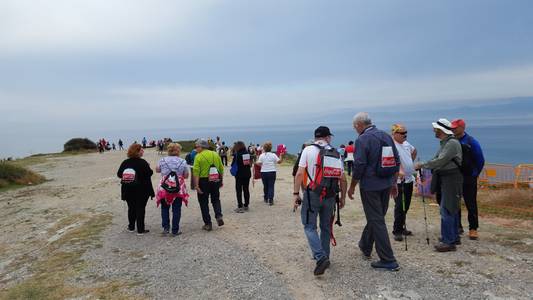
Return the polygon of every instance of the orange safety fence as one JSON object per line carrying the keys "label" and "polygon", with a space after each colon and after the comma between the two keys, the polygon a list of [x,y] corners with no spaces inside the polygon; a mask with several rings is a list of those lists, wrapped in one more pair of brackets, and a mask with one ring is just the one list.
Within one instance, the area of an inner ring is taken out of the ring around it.
{"label": "orange safety fence", "polygon": [[533,164],[520,164],[522,165],[518,165],[515,171],[515,188],[533,188]]}
{"label": "orange safety fence", "polygon": [[499,164],[487,163],[482,171],[479,176],[479,184],[482,186],[514,186],[516,179],[515,173],[516,173],[514,165],[504,164]]}

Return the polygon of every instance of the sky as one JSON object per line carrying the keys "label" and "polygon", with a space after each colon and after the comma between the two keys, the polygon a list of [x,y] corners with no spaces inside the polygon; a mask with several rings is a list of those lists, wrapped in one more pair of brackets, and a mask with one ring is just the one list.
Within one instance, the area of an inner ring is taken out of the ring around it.
{"label": "sky", "polygon": [[388,108],[410,104],[468,103],[482,100],[533,96],[533,0],[434,0],[315,1],[311,0],[225,1],[205,0],[183,1],[127,0],[0,0],[0,109],[2,113],[0,138],[9,142],[36,134],[89,135],[91,131],[130,129],[208,126],[234,126],[307,121],[345,111],[357,111],[380,107]]}

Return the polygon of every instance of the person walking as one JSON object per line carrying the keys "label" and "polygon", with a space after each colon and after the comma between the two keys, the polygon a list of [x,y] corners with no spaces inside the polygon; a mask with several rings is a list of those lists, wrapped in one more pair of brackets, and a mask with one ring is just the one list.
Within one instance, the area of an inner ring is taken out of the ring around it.
{"label": "person walking", "polygon": [[[463,175],[463,198],[468,212],[469,232],[468,236],[471,240],[475,240],[479,239],[478,230],[479,225],[478,220],[477,195],[478,178],[484,166],[485,161],[482,149],[478,141],[473,137],[465,132],[466,124],[463,119],[457,119],[451,122],[454,135],[463,146],[463,155],[461,167],[461,171]],[[459,221],[459,231],[460,235],[464,231],[461,220],[461,207],[459,207],[458,215]]]}
{"label": "person walking", "polygon": [[[311,252],[316,263],[313,275],[322,275],[330,265],[330,241],[332,234],[332,218],[335,210],[336,198],[340,193],[339,207],[343,208],[345,203],[346,189],[347,185],[340,154],[330,145],[333,136],[328,127],[320,126],[314,131],[315,141],[303,149],[298,164],[298,170],[296,174],[293,188],[294,210],[301,204],[301,219]],[[303,202],[299,194],[302,186],[304,186]],[[319,220],[320,236],[317,230],[317,216]],[[318,166],[319,158],[322,163]],[[303,179],[307,175],[307,180]]]}
{"label": "person walking", "polygon": [[441,231],[441,236],[440,243],[435,246],[435,250],[439,252],[456,251],[456,245],[460,244],[460,239],[458,231],[459,220],[458,219],[458,214],[462,192],[463,178],[458,166],[462,161],[462,152],[460,143],[453,135],[451,124],[448,120],[442,118],[437,121],[432,123],[436,138],[440,140],[440,147],[433,159],[426,162],[421,162],[414,164],[417,170],[423,168],[432,170],[431,192],[437,194],[437,198],[440,199]]}
{"label": "person walking", "polygon": [[398,190],[398,194],[395,198],[393,234],[396,241],[403,241],[404,236],[412,235],[412,232],[407,229],[406,224],[406,216],[410,207],[413,190],[413,184],[415,177],[414,160],[416,159],[417,153],[416,149],[407,140],[407,130],[405,126],[401,124],[393,124],[391,132],[400,160],[400,170],[397,182]]}
{"label": "person walking", "polygon": [[[251,175],[251,167],[252,163],[251,159],[251,155],[248,153],[246,145],[242,141],[238,141],[235,146],[233,150],[233,156],[232,167],[236,164],[237,171],[235,175],[235,185],[237,201],[237,207],[235,212],[240,213],[244,212],[249,210],[250,196],[249,187]],[[244,204],[243,201],[243,193],[244,195]]]}
{"label": "person walking", "polygon": [[127,159],[122,162],[117,172],[117,176],[121,179],[121,198],[127,202],[128,208],[128,223],[127,231],[134,232],[136,226],[138,235],[142,235],[149,232],[145,227],[145,208],[149,197],[154,197],[155,195],[151,180],[153,172],[148,163],[142,158],[144,151],[140,144],[135,143],[130,146],[127,153]]}
{"label": "person walking", "polygon": [[229,148],[225,145],[225,141],[220,144],[221,145],[217,144],[217,152],[219,153],[222,163],[224,166],[228,166],[228,154]]}
{"label": "person walking", "polygon": [[353,170],[354,154],[355,150],[353,141],[349,141],[348,146],[345,147],[345,159],[347,172],[349,176],[351,176],[352,168]]}
{"label": "person walking", "polygon": [[[195,149],[193,149],[185,156],[185,160],[186,160],[190,170],[191,169],[192,169],[194,164],[195,158],[197,153]],[[193,176],[190,176],[190,189],[195,191],[194,180]]]}
{"label": "person walking", "polygon": [[119,148],[119,150],[124,150],[123,144],[124,145],[122,140],[120,138],[118,142]]}
{"label": "person walking", "polygon": [[378,129],[372,123],[368,113],[360,112],[353,117],[353,125],[359,136],[355,144],[355,152],[351,183],[348,192],[349,199],[353,199],[356,184],[360,183],[360,194],[367,222],[359,242],[359,247],[365,257],[369,260],[374,245],[380,260],[370,263],[373,268],[395,271],[399,270],[399,266],[394,255],[389,238],[385,218],[388,208],[390,196],[396,197],[398,193],[396,182],[400,163],[399,156],[391,136],[385,132]]}
{"label": "person walking", "polygon": [[195,186],[204,224],[205,225],[201,228],[207,231],[212,231],[212,223],[209,211],[209,198],[211,199],[211,203],[215,214],[215,218],[218,226],[224,226],[220,197],[220,189],[223,184],[223,179],[224,169],[220,157],[216,152],[209,150],[210,146],[208,142],[202,138],[196,141],[195,146],[197,154],[194,159],[193,172]]}
{"label": "person walking", "polygon": [[[189,196],[186,189],[185,181],[189,176],[189,169],[185,160],[180,157],[182,146],[178,143],[170,143],[167,147],[168,156],[161,158],[156,168],[156,172],[162,174],[161,182],[158,188],[158,199],[161,205],[161,213],[163,233],[165,235],[170,233],[170,223],[169,212],[171,206],[172,208],[172,234],[175,236],[181,234],[179,225],[181,217],[182,202],[188,203],[188,198]],[[171,173],[173,171],[178,178],[175,178],[177,186],[179,184],[179,192],[170,194],[164,189],[161,186]]]}
{"label": "person walking", "polygon": [[146,137],[143,137],[142,142],[142,146],[143,150],[145,147],[146,149],[147,141]]}
{"label": "person walking", "polygon": [[261,167],[261,177],[263,184],[264,198],[264,202],[269,204],[271,207],[274,203],[274,195],[276,176],[276,164],[281,164],[283,160],[283,154],[280,158],[274,153],[272,153],[272,142],[267,142],[262,146],[263,152],[259,157],[256,163],[258,165]]}

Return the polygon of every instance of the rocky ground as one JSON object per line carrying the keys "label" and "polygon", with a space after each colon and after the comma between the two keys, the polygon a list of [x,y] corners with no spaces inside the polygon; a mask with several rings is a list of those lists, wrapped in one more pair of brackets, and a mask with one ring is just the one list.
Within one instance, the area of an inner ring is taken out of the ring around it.
{"label": "rocky ground", "polygon": [[[292,179],[289,166],[281,166],[276,184],[275,206],[269,207],[262,202],[262,184],[258,181],[252,189],[251,210],[243,214],[233,213],[236,203],[232,177],[227,173],[221,197],[226,225],[207,232],[201,230],[202,222],[196,196],[192,195],[189,207],[182,207],[181,235],[176,237],[161,236],[160,213],[152,200],[148,203],[146,221],[150,233],[142,236],[127,232],[126,204],[119,197],[119,182],[114,173],[125,156],[124,152],[50,158],[32,168],[51,180],[44,184],[0,193],[0,224],[2,228],[0,243],[0,299],[93,299],[177,299],[358,299],[533,299],[533,221],[515,221],[481,218],[480,241],[471,241],[465,238],[455,253],[436,253],[426,241],[422,202],[416,197],[408,216],[408,226],[415,234],[408,239],[408,251],[403,243],[393,241],[394,250],[402,269],[395,273],[375,271],[361,256],[356,245],[365,223],[360,200],[348,201],[342,212],[343,227],[335,227],[338,246],[332,249],[331,267],[322,278],[313,276],[314,263],[309,252],[298,213],[293,213],[291,205]],[[439,221],[437,205],[427,205],[431,245],[435,243],[439,235]],[[154,168],[159,156],[149,149],[145,157]],[[392,203],[386,220],[392,229]]]}

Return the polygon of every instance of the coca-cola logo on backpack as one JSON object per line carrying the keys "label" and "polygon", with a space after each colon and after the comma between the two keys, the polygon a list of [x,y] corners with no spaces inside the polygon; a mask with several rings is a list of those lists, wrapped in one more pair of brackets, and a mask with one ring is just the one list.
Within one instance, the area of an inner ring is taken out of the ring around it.
{"label": "coca-cola logo on backpack", "polygon": [[123,171],[121,179],[121,184],[126,185],[132,185],[136,183],[137,182],[136,177],[136,171],[132,168],[127,168]]}

